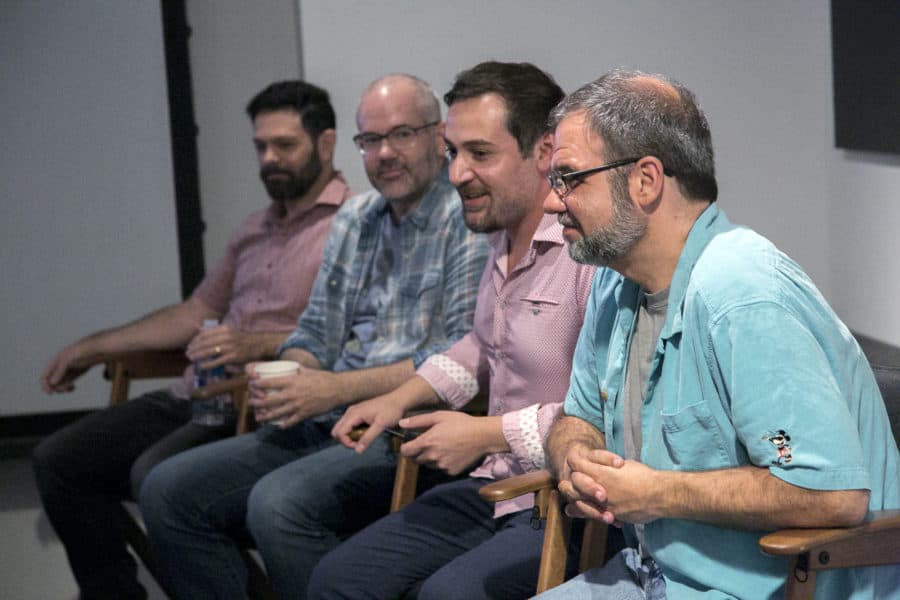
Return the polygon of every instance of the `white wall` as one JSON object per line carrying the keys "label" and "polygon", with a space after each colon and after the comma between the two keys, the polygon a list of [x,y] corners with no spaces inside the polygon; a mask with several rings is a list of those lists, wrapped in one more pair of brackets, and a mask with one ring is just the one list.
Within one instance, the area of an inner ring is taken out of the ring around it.
{"label": "white wall", "polygon": [[0,397],[0,415],[79,409],[100,404],[109,393],[96,372],[86,377],[72,395],[48,397],[41,392],[37,382],[44,364],[59,347],[92,330],[126,320],[148,310],[180,299],[172,173],[159,2],[100,0],[88,2],[5,0],[0,5],[0,138],[2,142],[0,165],[0,272],[3,276],[0,377],[5,392]]}
{"label": "white wall", "polygon": [[900,346],[900,309],[896,300],[900,295],[900,179],[900,156],[832,150],[828,195],[831,208],[831,223],[828,240],[830,263],[834,283],[831,301],[852,329],[873,338]]}
{"label": "white wall", "polygon": [[[485,59],[529,60],[553,74],[567,91],[615,66],[627,66],[674,76],[696,92],[710,120],[716,152],[721,204],[733,220],[756,228],[801,263],[851,327],[889,343],[900,344],[900,314],[890,301],[900,290],[895,263],[898,247],[892,230],[900,221],[898,161],[834,150],[831,75],[829,0],[681,0],[571,0],[555,3],[538,0],[383,0],[377,3],[300,0],[305,77],[331,91],[341,123],[352,123],[358,95],[367,82],[385,72],[404,71],[424,77],[443,95],[457,72]],[[368,186],[350,140],[353,131],[340,130],[337,161],[357,188]]]}

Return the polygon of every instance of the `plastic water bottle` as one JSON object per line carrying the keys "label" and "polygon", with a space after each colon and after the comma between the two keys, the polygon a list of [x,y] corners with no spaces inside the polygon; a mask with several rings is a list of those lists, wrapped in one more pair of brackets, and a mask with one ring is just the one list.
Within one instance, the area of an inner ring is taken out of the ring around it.
{"label": "plastic water bottle", "polygon": [[[223,425],[235,414],[230,395],[223,394],[203,400],[194,400],[192,404],[192,419],[193,423],[205,426],[218,426]],[[194,388],[198,389],[215,382],[225,380],[228,376],[223,365],[210,369],[201,369],[199,361],[194,363]],[[203,330],[215,328],[220,323],[215,319],[208,319],[203,322]]]}

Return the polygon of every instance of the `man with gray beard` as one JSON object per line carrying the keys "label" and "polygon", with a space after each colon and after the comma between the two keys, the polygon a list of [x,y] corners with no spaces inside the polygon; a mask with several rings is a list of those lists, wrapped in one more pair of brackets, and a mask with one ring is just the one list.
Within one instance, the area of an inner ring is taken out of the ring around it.
{"label": "man with gray beard", "polygon": [[[547,210],[557,214],[573,257],[584,262],[611,267],[595,279],[574,359],[564,413],[547,437],[546,450],[570,515],[622,525],[630,545],[602,567],[548,592],[540,598],[674,599],[699,597],[774,598],[783,594],[787,561],[758,551],[759,535],[779,528],[836,527],[859,524],[868,511],[900,508],[900,459],[874,375],[858,344],[799,266],[758,233],[732,225],[718,205],[711,136],[706,119],[690,89],[663,76],[615,70],[577,90],[557,106],[550,119],[555,131]],[[817,579],[816,598],[896,598],[900,588],[900,572],[892,566],[822,572]]]}

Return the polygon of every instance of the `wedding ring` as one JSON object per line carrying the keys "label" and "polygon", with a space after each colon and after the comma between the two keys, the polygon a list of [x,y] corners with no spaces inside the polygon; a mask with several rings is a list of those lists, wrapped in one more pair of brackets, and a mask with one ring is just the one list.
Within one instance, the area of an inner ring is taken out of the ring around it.
{"label": "wedding ring", "polygon": [[220,346],[216,346],[214,349],[214,350],[217,355],[220,354],[221,354],[221,348]]}

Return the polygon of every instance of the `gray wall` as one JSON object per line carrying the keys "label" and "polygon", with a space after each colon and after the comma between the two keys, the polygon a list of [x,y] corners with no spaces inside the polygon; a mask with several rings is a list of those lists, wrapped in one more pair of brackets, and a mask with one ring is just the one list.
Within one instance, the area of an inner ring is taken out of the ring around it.
{"label": "gray wall", "polygon": [[710,119],[716,151],[721,204],[733,221],[753,226],[801,263],[851,328],[882,341],[900,345],[900,314],[890,299],[900,294],[897,260],[900,250],[896,229],[900,221],[900,158],[836,150],[833,145],[830,21],[829,0],[680,0],[570,0],[554,3],[537,0],[417,0],[383,0],[377,3],[300,0],[305,76],[333,92],[342,125],[337,159],[357,187],[367,186],[360,162],[350,143],[355,102],[366,82],[387,71],[407,71],[425,78],[443,95],[457,71],[489,58],[531,61],[552,73],[567,91],[617,65],[668,74],[682,81],[697,93]]}
{"label": "gray wall", "polygon": [[[616,65],[670,73],[696,90],[709,116],[716,145],[722,204],[734,220],[756,227],[801,262],[852,329],[900,346],[900,313],[889,299],[900,294],[895,256],[900,255],[896,226],[900,221],[900,157],[849,152],[833,148],[828,0],[686,0],[682,2],[573,0],[552,5],[534,0],[330,2],[326,0],[204,1],[188,2],[204,219],[208,222],[205,244],[208,265],[218,257],[241,217],[268,202],[258,180],[244,105],[252,94],[270,81],[300,74],[330,90],[338,111],[338,163],[358,191],[369,186],[351,142],[357,96],[368,80],[388,71],[411,71],[431,81],[439,94],[447,90],[456,72],[483,59],[530,60],[553,73],[568,90]],[[100,406],[107,391],[94,371],[72,396],[45,397],[35,383],[45,362],[59,346],[98,328],[122,322],[180,297],[159,6],[156,2],[99,0],[84,2],[8,0],[0,3],[0,106],[4,113],[0,190],[3,209],[0,267],[4,276],[2,334],[6,347],[0,369],[7,391],[0,400],[0,416]]]}
{"label": "gray wall", "polygon": [[173,186],[159,2],[100,0],[86,2],[5,0],[0,5],[0,135],[2,146],[0,168],[2,308],[0,380],[4,381],[0,415],[77,409],[94,405],[108,392],[95,371],[71,395],[47,397],[39,390],[38,377],[49,357],[64,344],[94,329],[127,320],[148,310],[180,299]]}

